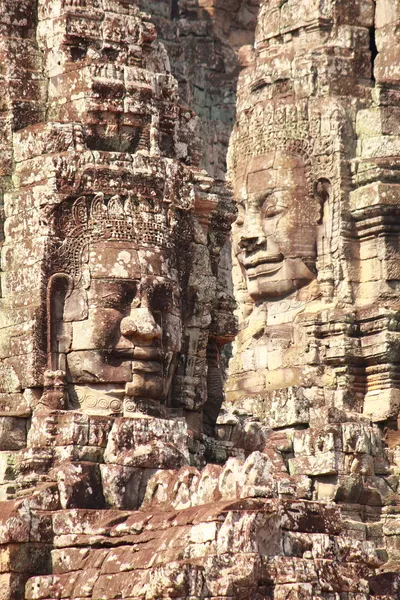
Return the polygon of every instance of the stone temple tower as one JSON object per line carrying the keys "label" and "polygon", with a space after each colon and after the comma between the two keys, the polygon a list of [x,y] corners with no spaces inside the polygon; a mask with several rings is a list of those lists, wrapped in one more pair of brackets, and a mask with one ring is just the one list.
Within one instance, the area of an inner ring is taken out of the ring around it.
{"label": "stone temple tower", "polygon": [[[5,141],[4,176],[4,236],[2,248],[1,345],[0,365],[2,402],[10,414],[28,414],[40,398],[44,387],[58,386],[60,394],[53,407],[78,407],[105,414],[142,410],[156,414],[172,408],[183,411],[197,431],[202,429],[202,407],[207,400],[207,348],[226,338],[226,332],[218,334],[216,288],[219,252],[228,233],[230,218],[229,201],[213,189],[213,181],[197,167],[200,156],[196,116],[178,105],[176,83],[168,71],[162,50],[151,45],[156,36],[154,26],[142,16],[134,2],[39,2],[37,14],[23,13],[4,2],[2,8],[26,44],[30,64],[20,55],[7,55],[9,73],[5,78],[9,95],[4,112]],[[21,78],[20,87],[27,98],[15,100],[16,72]],[[213,221],[213,234],[206,237]]]}

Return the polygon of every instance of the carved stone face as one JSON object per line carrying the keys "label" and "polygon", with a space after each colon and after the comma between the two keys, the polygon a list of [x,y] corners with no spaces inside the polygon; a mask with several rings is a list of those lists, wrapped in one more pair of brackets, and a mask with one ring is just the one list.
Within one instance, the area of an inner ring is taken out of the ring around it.
{"label": "carved stone face", "polygon": [[277,151],[250,160],[239,177],[236,189],[236,197],[239,202],[237,219],[233,229],[233,242],[234,250],[246,281],[249,294],[256,301],[266,300],[286,297],[298,289],[306,285],[315,278],[314,269],[316,257],[316,244],[317,228],[320,217],[320,206],[318,201],[309,195],[307,183],[305,165],[300,157]]}
{"label": "carved stone face", "polygon": [[66,301],[64,312],[64,329],[70,321],[70,348],[66,355],[67,378],[75,398],[83,409],[102,411],[121,411],[123,397],[128,397],[140,404],[162,404],[168,394],[173,358],[180,349],[181,339],[181,324],[176,293],[177,288],[168,271],[168,263],[159,248],[137,249],[127,242],[109,241],[89,247],[88,286],[81,285]]}

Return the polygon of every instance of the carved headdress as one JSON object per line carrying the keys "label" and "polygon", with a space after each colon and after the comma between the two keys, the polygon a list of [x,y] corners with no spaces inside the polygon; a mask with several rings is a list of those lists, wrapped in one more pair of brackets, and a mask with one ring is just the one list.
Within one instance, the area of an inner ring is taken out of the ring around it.
{"label": "carved headdress", "polygon": [[85,253],[91,244],[106,241],[114,241],[129,242],[132,248],[136,248],[140,246],[149,246],[166,249],[171,249],[173,245],[175,218],[167,203],[154,199],[147,199],[131,194],[124,198],[116,194],[107,200],[102,192],[95,195],[86,195],[74,200],[72,204],[65,202],[59,208],[56,220],[58,237],[60,241],[55,250],[52,262],[53,272],[63,272],[71,275],[75,283],[79,282],[81,275],[81,269]]}

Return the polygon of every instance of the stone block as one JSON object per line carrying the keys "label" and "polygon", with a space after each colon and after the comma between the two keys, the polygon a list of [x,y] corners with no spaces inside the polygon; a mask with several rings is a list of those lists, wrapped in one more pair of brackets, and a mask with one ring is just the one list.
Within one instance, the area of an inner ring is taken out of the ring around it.
{"label": "stone block", "polygon": [[113,423],[113,419],[107,416],[95,415],[90,415],[89,420],[88,445],[93,446],[104,448],[106,447],[108,439]]}
{"label": "stone block", "polygon": [[173,483],[170,488],[170,500],[172,507],[178,510],[183,510],[192,506],[196,497],[196,492],[199,484],[200,472],[194,467],[185,466],[181,468],[178,472],[174,482]]}
{"label": "stone block", "polygon": [[51,547],[44,544],[9,544],[1,548],[0,555],[0,573],[42,574],[49,570],[51,565],[51,557],[50,553]]}
{"label": "stone block", "polygon": [[2,510],[0,516],[0,540],[1,544],[14,543],[22,543],[30,541],[31,520],[31,516],[29,512],[28,506],[21,501],[7,501],[2,503]]}
{"label": "stone block", "polygon": [[376,25],[379,29],[386,26],[390,24],[394,24],[400,20],[400,7],[398,1],[396,0],[392,2],[389,0],[377,0],[376,5],[376,16],[375,14]]}
{"label": "stone block", "polygon": [[369,583],[371,591],[376,594],[382,595],[383,598],[387,597],[388,598],[395,597],[398,592],[400,585],[400,575],[396,572],[390,572],[386,573],[382,573],[369,577]]}
{"label": "stone block", "polygon": [[329,475],[334,475],[342,470],[343,458],[343,453],[331,451],[329,452],[323,452],[313,455],[289,459],[289,471],[291,475],[298,475],[305,474],[310,476]]}
{"label": "stone block", "polygon": [[103,508],[105,503],[100,473],[99,466],[93,463],[76,463],[60,465],[57,469],[56,474],[62,508],[95,508],[99,509]]}
{"label": "stone block", "polygon": [[2,451],[0,454],[0,484],[4,484],[10,482],[14,480],[16,476],[16,465],[17,453],[12,451]]}
{"label": "stone block", "polygon": [[214,464],[208,464],[201,472],[201,474],[193,502],[197,505],[206,504],[216,502],[221,498],[218,483],[222,470],[222,466]]}
{"label": "stone block", "polygon": [[198,544],[198,543],[203,544],[209,542],[214,542],[217,537],[217,525],[214,521],[210,523],[201,523],[191,528],[190,535],[190,542]]}
{"label": "stone block", "polygon": [[295,594],[296,600],[307,600],[313,597],[313,588],[312,584],[303,583],[305,584],[289,584],[277,585],[275,589],[275,596],[276,600],[286,600],[290,595]]}
{"label": "stone block", "polygon": [[372,449],[371,446],[371,439],[372,431],[370,427],[355,422],[353,423],[345,423],[342,425],[343,445],[343,451],[346,453],[370,453]]}
{"label": "stone block", "polygon": [[240,497],[273,497],[277,494],[276,470],[270,457],[260,452],[253,452],[246,460],[241,469],[240,478],[238,482],[239,486],[238,493]]}
{"label": "stone block", "polygon": [[238,498],[239,488],[241,484],[241,479],[243,462],[235,458],[229,458],[223,468],[219,477],[218,484],[219,491],[222,499],[227,500],[232,500]]}
{"label": "stone block", "polygon": [[321,559],[316,559],[315,562],[318,570],[320,583],[322,590],[332,592],[338,592],[344,590],[355,593],[363,593],[367,594],[369,592],[368,579],[370,576],[370,571],[367,566],[355,563],[350,563],[346,562],[336,563],[332,561]]}
{"label": "stone block", "polygon": [[382,422],[398,415],[400,410],[400,390],[396,389],[385,389],[380,391],[368,392],[365,397],[363,413],[366,417],[370,418],[372,422]]}
{"label": "stone block", "polygon": [[12,573],[2,573],[0,576],[0,596],[1,600],[24,600],[24,590],[26,582],[28,578],[28,574]]}
{"label": "stone block", "polygon": [[109,465],[105,464],[100,466],[102,486],[106,505],[111,508],[137,510],[140,506],[143,500],[145,494],[147,481],[149,480],[154,471],[145,469],[137,469],[115,465]]}
{"label": "stone block", "polygon": [[26,600],[42,600],[49,597],[54,596],[57,592],[59,577],[50,575],[38,577],[32,579],[27,583],[25,592],[26,596]]}
{"label": "stone block", "polygon": [[27,422],[25,418],[11,417],[0,417],[0,448],[2,451],[13,450],[18,450],[26,446],[27,426]]}
{"label": "stone block", "polygon": [[105,462],[124,466],[148,468],[178,468],[188,462],[187,430],[185,424],[180,420],[164,420],[153,418],[132,418],[127,417],[115,419],[104,454]]}
{"label": "stone block", "polygon": [[270,428],[287,427],[299,424],[309,423],[309,401],[304,394],[302,387],[288,387],[263,394],[263,402],[266,417],[265,422]]}
{"label": "stone block", "polygon": [[170,505],[170,490],[174,483],[176,476],[176,471],[169,469],[160,469],[154,473],[147,483],[143,504],[143,508],[148,510],[152,507],[158,506],[163,506],[165,507]]}

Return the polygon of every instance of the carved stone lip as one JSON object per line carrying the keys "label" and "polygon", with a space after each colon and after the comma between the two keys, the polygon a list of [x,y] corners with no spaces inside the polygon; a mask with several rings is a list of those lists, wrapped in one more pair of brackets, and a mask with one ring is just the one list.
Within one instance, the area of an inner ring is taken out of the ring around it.
{"label": "carved stone lip", "polygon": [[248,277],[251,278],[257,277],[261,275],[268,275],[273,274],[277,272],[281,269],[283,265],[284,259],[282,254],[268,255],[264,254],[250,258],[244,261],[244,265]]}
{"label": "carved stone lip", "polygon": [[132,373],[149,373],[162,375],[163,366],[160,360],[155,361],[145,360],[132,360]]}
{"label": "carved stone lip", "polygon": [[257,252],[257,254],[254,253],[252,256],[245,258],[244,263],[245,269],[249,268],[256,267],[262,264],[270,263],[274,264],[278,263],[282,263],[284,258],[282,253],[273,254],[269,254]]}
{"label": "carved stone lip", "polygon": [[276,273],[282,268],[282,264],[277,265],[273,266],[269,264],[264,264],[266,265],[260,265],[256,268],[246,269],[247,277],[248,275],[249,279],[255,278],[259,277],[263,275],[272,275]]}
{"label": "carved stone lip", "polygon": [[147,362],[162,362],[162,354],[160,349],[156,347],[143,347],[123,348],[120,349],[116,348],[113,351],[113,355],[119,358],[124,358],[128,360],[140,361]]}

